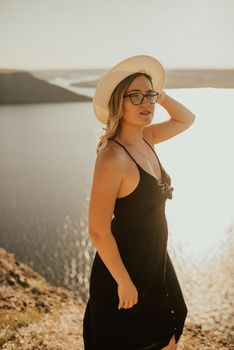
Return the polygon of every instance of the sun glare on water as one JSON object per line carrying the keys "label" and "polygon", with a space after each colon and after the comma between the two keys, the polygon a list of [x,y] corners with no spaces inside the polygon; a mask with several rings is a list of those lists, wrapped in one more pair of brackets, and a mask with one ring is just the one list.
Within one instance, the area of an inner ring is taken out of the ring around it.
{"label": "sun glare on water", "polygon": [[[184,104],[196,115],[196,120],[192,126],[177,136],[155,146],[157,152],[164,167],[171,177],[174,189],[172,201],[167,201],[166,208],[169,230],[174,242],[180,243],[184,246],[185,252],[189,259],[196,260],[202,259],[216,250],[216,255],[222,248],[222,243],[226,238],[227,231],[234,222],[233,202],[234,192],[232,184],[234,176],[234,166],[231,152],[234,148],[233,130],[234,122],[234,110],[233,106],[234,94],[234,89],[225,89],[204,88],[200,89],[165,89],[168,95]],[[168,115],[162,107],[157,105],[152,123],[159,122],[168,119]]]}

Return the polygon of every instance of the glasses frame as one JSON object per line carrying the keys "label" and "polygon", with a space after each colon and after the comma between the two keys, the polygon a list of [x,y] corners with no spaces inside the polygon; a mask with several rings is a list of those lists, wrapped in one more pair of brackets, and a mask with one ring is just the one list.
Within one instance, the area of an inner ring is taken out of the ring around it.
{"label": "glasses frame", "polygon": [[[145,97],[147,98],[147,102],[151,103],[149,104],[156,104],[158,100],[159,94],[158,92],[150,92],[146,94],[144,94],[137,92],[132,92],[134,93],[126,94],[122,97],[126,98],[124,97],[130,97],[131,103],[135,105],[138,105],[142,104],[143,101]],[[136,104],[132,100],[132,95],[136,95],[137,94],[142,96],[141,102]],[[152,102],[152,103],[149,101],[149,98],[153,96],[157,96],[156,102]]]}

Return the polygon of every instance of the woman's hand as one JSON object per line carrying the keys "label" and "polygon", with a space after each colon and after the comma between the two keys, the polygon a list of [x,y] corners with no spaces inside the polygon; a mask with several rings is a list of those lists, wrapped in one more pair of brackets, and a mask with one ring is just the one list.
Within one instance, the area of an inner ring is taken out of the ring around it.
{"label": "woman's hand", "polygon": [[118,306],[119,309],[123,308],[128,309],[126,308],[130,308],[135,305],[138,301],[138,292],[135,286],[131,280],[130,278],[123,283],[119,283],[118,286],[119,305]]}
{"label": "woman's hand", "polygon": [[157,103],[159,103],[159,104],[163,102],[166,96],[166,94],[164,90],[162,90],[158,98]]}

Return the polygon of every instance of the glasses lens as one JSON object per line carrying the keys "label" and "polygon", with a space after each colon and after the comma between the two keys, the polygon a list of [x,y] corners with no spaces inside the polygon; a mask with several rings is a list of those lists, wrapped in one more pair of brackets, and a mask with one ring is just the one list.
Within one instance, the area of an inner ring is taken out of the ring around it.
{"label": "glasses lens", "polygon": [[152,94],[148,94],[147,97],[148,101],[152,104],[157,102],[157,94],[153,93],[155,94],[150,93]]}
{"label": "glasses lens", "polygon": [[[139,93],[135,93],[137,94],[131,94],[131,97],[132,103],[138,105],[136,104],[140,104],[144,101],[142,101],[143,97],[143,95]],[[149,93],[151,94],[147,94],[147,99],[149,103],[153,104],[157,102],[157,94],[155,93]]]}
{"label": "glasses lens", "polygon": [[140,104],[142,99],[142,94],[135,93],[137,94],[132,94],[131,96],[131,100],[133,104]]}

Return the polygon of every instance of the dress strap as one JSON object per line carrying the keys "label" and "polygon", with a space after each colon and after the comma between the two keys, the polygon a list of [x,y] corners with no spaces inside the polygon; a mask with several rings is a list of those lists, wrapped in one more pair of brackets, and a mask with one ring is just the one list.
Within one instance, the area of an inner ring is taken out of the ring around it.
{"label": "dress strap", "polygon": [[139,165],[132,156],[126,148],[125,146],[124,146],[116,140],[115,140],[111,138],[108,139],[111,140],[117,143],[123,148],[125,149],[125,150],[131,158],[135,163],[138,167]]}
{"label": "dress strap", "polygon": [[156,154],[156,153],[152,146],[143,138],[144,141],[148,144],[155,154]]}

